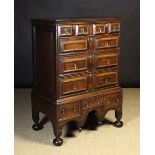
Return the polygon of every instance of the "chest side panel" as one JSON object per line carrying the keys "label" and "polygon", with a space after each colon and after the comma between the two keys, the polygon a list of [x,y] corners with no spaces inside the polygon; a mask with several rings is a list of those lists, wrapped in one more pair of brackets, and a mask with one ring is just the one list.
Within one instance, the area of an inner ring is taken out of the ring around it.
{"label": "chest side panel", "polygon": [[54,96],[56,95],[54,90],[56,90],[56,84],[55,86],[56,80],[56,76],[55,78],[56,72],[56,66],[55,51],[56,47],[55,42],[55,27],[53,26],[47,26],[33,25],[33,64],[34,78],[33,82],[34,86],[33,87],[42,93],[47,94]]}

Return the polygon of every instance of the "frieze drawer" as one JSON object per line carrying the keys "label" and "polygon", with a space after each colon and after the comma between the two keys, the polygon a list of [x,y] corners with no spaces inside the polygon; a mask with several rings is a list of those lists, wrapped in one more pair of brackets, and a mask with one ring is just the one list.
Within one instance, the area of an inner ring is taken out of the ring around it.
{"label": "frieze drawer", "polygon": [[74,102],[65,104],[59,106],[59,121],[66,120],[78,117],[80,114],[80,102],[76,101],[78,102]]}
{"label": "frieze drawer", "polygon": [[121,96],[120,92],[118,93],[105,94],[104,99],[104,106],[106,107],[110,107],[119,106],[121,103]]}

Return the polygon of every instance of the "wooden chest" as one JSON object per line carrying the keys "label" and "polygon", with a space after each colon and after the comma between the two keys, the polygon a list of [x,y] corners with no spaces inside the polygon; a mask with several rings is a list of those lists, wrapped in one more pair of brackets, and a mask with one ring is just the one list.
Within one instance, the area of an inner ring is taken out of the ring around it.
{"label": "wooden chest", "polygon": [[39,122],[39,112],[45,113],[50,121],[51,121],[56,138],[52,142],[59,147],[63,142],[62,138],[60,138],[64,124],[70,121],[76,121],[80,131],[85,122],[89,112],[94,111],[98,118],[99,122],[103,120],[106,113],[110,110],[115,110],[116,121],[113,123],[117,127],[122,127],[123,124],[121,120],[122,114],[122,91],[119,85],[119,56],[120,48],[119,50],[120,36],[120,19],[116,18],[97,19],[93,18],[94,19],[36,19],[32,20],[33,36],[33,74],[32,103],[32,117],[34,122],[33,129],[38,131],[44,127]]}

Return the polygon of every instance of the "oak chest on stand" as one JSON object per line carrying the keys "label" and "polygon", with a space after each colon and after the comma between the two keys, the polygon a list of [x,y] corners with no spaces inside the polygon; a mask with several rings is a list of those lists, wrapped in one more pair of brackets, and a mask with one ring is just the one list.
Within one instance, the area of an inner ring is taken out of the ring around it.
{"label": "oak chest on stand", "polygon": [[65,124],[70,121],[76,121],[80,131],[86,120],[88,113],[94,110],[99,121],[104,120],[105,114],[110,110],[115,110],[116,121],[113,123],[117,127],[122,127],[123,124],[121,120],[122,114],[122,91],[119,85],[119,59],[120,23],[120,19],[116,18],[97,19],[93,18],[94,19],[36,19],[32,20],[33,36],[33,86],[31,95],[32,103],[32,117],[35,124],[31,127],[35,130],[39,130],[44,127],[39,122],[39,112],[45,113],[52,124],[55,137],[53,143],[58,146],[62,145],[63,141],[61,137],[62,133],[62,129]]}

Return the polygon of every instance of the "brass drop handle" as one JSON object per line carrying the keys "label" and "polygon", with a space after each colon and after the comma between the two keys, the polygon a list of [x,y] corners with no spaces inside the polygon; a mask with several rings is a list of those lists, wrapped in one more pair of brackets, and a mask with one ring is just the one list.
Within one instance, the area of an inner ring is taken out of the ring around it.
{"label": "brass drop handle", "polygon": [[100,104],[99,98],[97,103]]}
{"label": "brass drop handle", "polygon": [[107,98],[107,104],[111,103],[110,102]]}
{"label": "brass drop handle", "polygon": [[64,116],[65,112],[65,108],[62,108],[62,113]]}
{"label": "brass drop handle", "polygon": [[106,62],[106,64],[109,64],[109,59],[107,57]]}
{"label": "brass drop handle", "polygon": [[99,31],[101,34],[102,30],[101,27],[99,27]]}
{"label": "brass drop handle", "polygon": [[93,41],[93,37],[91,37],[88,39],[92,42]]}
{"label": "brass drop handle", "polygon": [[90,60],[93,56],[92,54],[89,54],[89,55]]}
{"label": "brass drop handle", "polygon": [[77,44],[74,45],[74,50],[77,50]]}
{"label": "brass drop handle", "polygon": [[76,90],[76,84],[74,82],[73,90]]}
{"label": "brass drop handle", "polygon": [[74,67],[74,69],[77,69],[77,64],[75,62]]}

